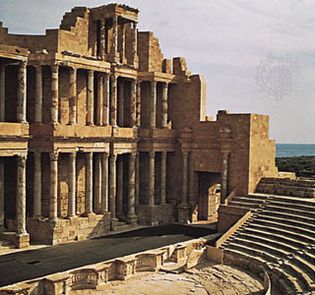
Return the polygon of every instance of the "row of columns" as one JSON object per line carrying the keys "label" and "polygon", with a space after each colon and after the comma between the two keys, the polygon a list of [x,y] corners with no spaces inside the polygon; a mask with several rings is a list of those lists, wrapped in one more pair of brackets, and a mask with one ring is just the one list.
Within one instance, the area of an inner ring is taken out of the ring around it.
{"label": "row of columns", "polygon": [[[109,50],[110,57],[112,62],[117,62],[118,60],[122,63],[126,63],[126,22],[122,22],[120,25],[121,26],[120,35],[118,29],[119,27],[118,16],[113,16],[112,21],[112,27],[113,29],[112,34],[111,47]],[[106,37],[106,33],[108,29],[106,26],[106,19],[100,19],[100,38],[99,51],[98,55],[104,60],[106,59],[107,52]],[[137,22],[132,22],[132,31],[133,35],[132,40],[132,47],[133,63],[136,67],[137,61],[137,43],[138,45],[137,36]],[[119,49],[118,47],[118,43],[120,43]]]}
{"label": "row of columns", "polygon": [[[17,90],[17,122],[22,123],[27,123],[26,116],[26,108],[27,86],[27,61],[20,61],[18,66],[18,70],[17,83],[18,81]],[[6,65],[0,63],[0,121],[4,122],[5,120],[5,79],[6,81],[5,74],[5,69]]]}

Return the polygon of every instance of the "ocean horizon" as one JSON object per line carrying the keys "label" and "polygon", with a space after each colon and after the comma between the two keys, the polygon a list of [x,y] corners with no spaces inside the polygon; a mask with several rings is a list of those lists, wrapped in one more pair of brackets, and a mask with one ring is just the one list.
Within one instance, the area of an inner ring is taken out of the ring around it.
{"label": "ocean horizon", "polygon": [[315,144],[285,144],[281,143],[283,144],[276,144],[276,157],[289,157],[308,156],[315,156]]}

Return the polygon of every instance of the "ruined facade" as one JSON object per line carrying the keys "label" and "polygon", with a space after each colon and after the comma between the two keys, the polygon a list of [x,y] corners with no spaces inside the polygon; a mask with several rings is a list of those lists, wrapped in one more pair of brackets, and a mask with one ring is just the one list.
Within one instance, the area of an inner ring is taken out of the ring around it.
{"label": "ruined facade", "polygon": [[99,235],[128,225],[153,225],[178,221],[205,219],[215,214],[218,203],[216,185],[221,184],[220,202],[232,191],[245,195],[253,191],[262,176],[276,176],[274,142],[269,140],[268,117],[254,114],[231,114],[219,110],[216,120],[210,120],[205,114],[205,82],[201,75],[191,75],[183,58],[164,59],[158,40],[151,32],[141,32],[137,30],[138,10],[123,5],[111,4],[95,8],[76,7],[64,15],[59,29],[47,30],[45,35],[37,36],[11,34],[0,24],[0,225],[3,238],[12,241],[19,247],[27,246],[30,240],[52,244]]}

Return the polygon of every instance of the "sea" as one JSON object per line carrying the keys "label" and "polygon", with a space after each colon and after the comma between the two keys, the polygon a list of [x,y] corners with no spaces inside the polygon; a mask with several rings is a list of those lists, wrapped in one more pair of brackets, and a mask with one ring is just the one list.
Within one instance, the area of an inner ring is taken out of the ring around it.
{"label": "sea", "polygon": [[276,157],[288,157],[307,156],[315,156],[315,144],[276,144]]}

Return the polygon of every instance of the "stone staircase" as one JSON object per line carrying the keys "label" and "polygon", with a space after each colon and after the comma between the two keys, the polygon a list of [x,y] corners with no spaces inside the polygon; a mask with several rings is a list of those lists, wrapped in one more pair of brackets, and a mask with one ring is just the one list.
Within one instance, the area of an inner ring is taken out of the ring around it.
{"label": "stone staircase", "polygon": [[220,248],[224,250],[224,263],[237,265],[254,272],[262,268],[266,270],[269,274],[273,283],[285,294],[315,294],[315,199],[305,199],[273,195],[271,196],[260,194],[253,194],[246,196],[234,196],[229,202],[228,206],[247,208],[253,212],[253,216],[230,237]]}

